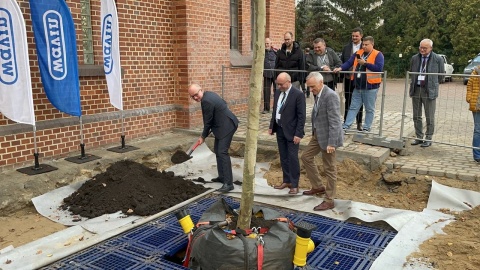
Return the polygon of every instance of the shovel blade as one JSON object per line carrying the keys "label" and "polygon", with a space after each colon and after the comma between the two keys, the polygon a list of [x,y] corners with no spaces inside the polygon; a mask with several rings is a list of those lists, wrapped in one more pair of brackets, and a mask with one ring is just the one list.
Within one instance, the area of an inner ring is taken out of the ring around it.
{"label": "shovel blade", "polygon": [[172,155],[171,159],[172,163],[176,164],[180,164],[186,161],[187,161],[193,157],[189,155],[183,151],[179,150],[178,150]]}

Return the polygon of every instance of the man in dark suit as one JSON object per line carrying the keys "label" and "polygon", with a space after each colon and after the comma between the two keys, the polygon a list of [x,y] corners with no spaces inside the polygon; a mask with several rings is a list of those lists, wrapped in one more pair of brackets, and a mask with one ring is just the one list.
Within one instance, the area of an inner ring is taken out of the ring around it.
{"label": "man in dark suit", "polygon": [[292,86],[290,74],[283,72],[277,76],[276,83],[279,91],[275,91],[274,98],[274,105],[270,125],[268,131],[270,135],[276,134],[277,142],[279,149],[281,163],[283,174],[283,183],[278,186],[274,186],[275,189],[279,189],[290,188],[289,193],[293,195],[298,193],[298,183],[300,175],[300,169],[298,155],[300,142],[304,135],[304,130],[306,115],[306,105],[304,95],[302,91]]}
{"label": "man in dark suit", "polygon": [[[352,42],[348,43],[343,49],[341,57],[342,64],[348,61],[352,54],[355,54],[358,50],[362,48],[362,44],[363,30],[358,27],[352,30],[351,38]],[[353,81],[350,78],[350,74],[343,74],[344,82],[345,109],[344,112],[344,120],[345,122],[349,110],[352,98],[354,88],[355,88]],[[361,131],[363,130],[362,125],[363,107],[362,105],[356,117],[357,126],[357,130]],[[349,70],[350,71],[354,70],[351,67]]]}
{"label": "man in dark suit", "polygon": [[237,118],[229,109],[225,101],[220,96],[213,92],[205,91],[197,84],[193,84],[189,86],[188,91],[191,98],[196,101],[201,103],[204,127],[201,137],[196,141],[200,144],[204,143],[206,137],[211,133],[212,131],[215,137],[214,148],[214,152],[216,156],[218,177],[211,180],[214,182],[220,182],[224,185],[217,191],[224,192],[228,192],[234,189],[232,171],[231,160],[228,152],[234,134],[237,129],[239,122]]}
{"label": "man in dark suit", "polygon": [[[340,114],[340,103],[339,98],[336,92],[323,84],[323,76],[318,72],[311,72],[306,79],[306,84],[311,90],[315,97],[315,101],[311,116],[313,136],[307,147],[301,157],[304,166],[306,170],[307,177],[310,181],[312,186],[310,190],[302,192],[305,195],[326,194],[324,201],[313,209],[316,211],[322,211],[334,208],[334,199],[336,192],[337,169],[336,168],[336,148],[343,146],[344,134]],[[321,151],[321,154],[326,179],[326,187],[322,182],[318,169],[314,159]]]}

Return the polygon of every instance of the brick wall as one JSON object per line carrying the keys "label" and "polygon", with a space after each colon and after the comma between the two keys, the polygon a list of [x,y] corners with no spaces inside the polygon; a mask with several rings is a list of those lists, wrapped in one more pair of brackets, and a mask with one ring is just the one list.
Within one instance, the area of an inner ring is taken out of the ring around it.
{"label": "brick wall", "polygon": [[[116,1],[119,17],[123,99],[124,110],[122,114],[110,104],[105,77],[101,76],[80,77],[81,100],[84,141],[87,149],[112,144],[119,144],[122,130],[120,117],[123,113],[126,140],[157,134],[175,127],[187,128],[202,125],[200,105],[189,99],[187,88],[190,83],[199,83],[206,89],[222,94],[222,66],[226,66],[223,96],[235,113],[241,114],[247,110],[249,70],[231,69],[229,43],[229,1],[187,0],[170,1],[150,0],[139,1],[124,0]],[[36,140],[41,163],[44,159],[60,158],[79,153],[80,135],[79,119],[60,112],[50,104],[42,87],[30,17],[28,0],[18,0],[26,22],[29,48],[36,127]],[[34,142],[33,128],[27,125],[17,124],[0,114],[0,170],[33,165]],[[274,15],[269,19],[267,32],[276,33],[274,38],[279,44],[283,37],[283,31],[294,28],[294,1],[282,2],[270,1],[268,10]],[[240,0],[241,20],[240,52],[244,55],[250,55],[251,20],[250,13],[250,0]],[[91,10],[94,45],[95,65],[102,65],[102,57],[100,19],[100,0],[91,0]],[[81,20],[79,1],[67,0],[76,26],[79,65],[83,64]]]}

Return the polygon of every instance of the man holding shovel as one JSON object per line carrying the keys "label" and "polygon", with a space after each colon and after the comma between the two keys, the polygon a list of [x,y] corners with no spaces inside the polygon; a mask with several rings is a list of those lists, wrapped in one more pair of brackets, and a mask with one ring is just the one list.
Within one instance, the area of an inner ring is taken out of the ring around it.
{"label": "man holding shovel", "polygon": [[213,92],[205,91],[197,84],[191,84],[188,89],[188,92],[191,98],[197,102],[201,102],[202,113],[203,117],[204,127],[201,137],[197,141],[198,145],[203,144],[206,138],[212,131],[215,137],[214,148],[214,152],[216,156],[218,176],[217,178],[212,179],[212,182],[220,182],[224,185],[217,191],[222,192],[228,192],[234,189],[232,171],[231,160],[228,152],[234,134],[237,129],[239,122],[237,118],[229,109],[226,102],[218,95]]}

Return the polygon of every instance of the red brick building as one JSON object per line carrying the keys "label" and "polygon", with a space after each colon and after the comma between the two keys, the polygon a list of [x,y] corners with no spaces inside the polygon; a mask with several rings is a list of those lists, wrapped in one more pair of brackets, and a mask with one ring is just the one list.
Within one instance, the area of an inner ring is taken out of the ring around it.
{"label": "red brick building", "polygon": [[[247,106],[249,71],[229,67],[249,65],[251,58],[252,18],[252,0],[211,1],[207,0],[144,0],[140,1],[118,0],[117,5],[120,30],[120,37],[125,133],[127,140],[156,134],[177,127],[188,128],[202,124],[200,104],[192,103],[186,91],[190,83],[199,83],[206,89],[222,94],[222,85],[224,98],[237,114],[244,112]],[[105,77],[103,73],[100,25],[100,0],[66,0],[76,24],[78,54],[80,69],[80,85],[84,141],[87,149],[109,144],[119,144],[121,132],[121,113],[110,104]],[[46,96],[41,83],[30,16],[28,0],[17,0],[23,13],[27,26],[36,126],[37,145],[41,160],[64,157],[70,154],[79,152],[80,136],[79,119],[62,113],[52,106]],[[0,114],[0,171],[17,167],[33,165],[34,140],[33,127],[13,122]],[[295,18],[295,1],[266,0],[267,14],[266,36],[270,36],[278,48],[283,41],[283,32],[294,30]],[[225,66],[225,80],[222,84],[222,66]]]}

